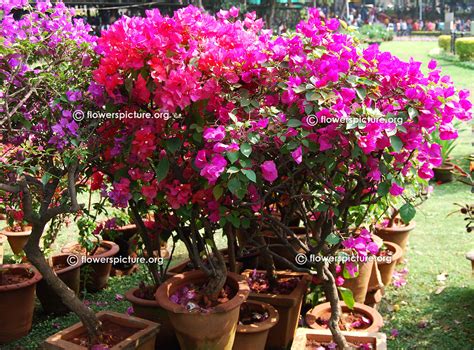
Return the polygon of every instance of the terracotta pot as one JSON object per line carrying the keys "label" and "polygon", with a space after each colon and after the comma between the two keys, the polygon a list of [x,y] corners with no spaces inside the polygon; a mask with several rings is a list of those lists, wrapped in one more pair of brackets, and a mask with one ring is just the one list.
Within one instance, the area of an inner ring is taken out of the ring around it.
{"label": "terracotta pot", "polygon": [[[52,266],[62,265],[63,267],[54,270],[57,276],[78,296],[80,289],[80,268],[82,265],[82,261],[77,255],[71,254],[59,254],[51,258]],[[61,300],[56,294],[48,285],[44,279],[37,284],[37,295],[43,307],[43,310],[47,313],[51,313],[57,315],[67,314],[70,310]]]}
{"label": "terracotta pot", "polygon": [[[361,303],[356,302],[353,310],[349,309],[344,302],[340,301],[341,307],[343,313],[353,311],[361,314],[372,322],[367,328],[359,331],[370,332],[378,332],[383,325],[383,319],[379,312],[373,308],[368,306]],[[318,305],[308,312],[305,317],[306,322],[310,328],[324,330],[325,328],[317,323],[316,320],[321,317],[325,318],[329,318],[328,315],[330,316],[331,312],[331,307],[329,302],[328,302]]]}
{"label": "terracotta pot", "polygon": [[[282,278],[287,277],[299,277],[301,279],[296,288],[289,295],[282,295],[266,293],[257,293],[251,292],[248,299],[270,304],[278,311],[279,317],[279,321],[276,326],[270,330],[267,342],[267,347],[272,348],[286,348],[293,339],[298,324],[300,311],[305,293],[306,293],[308,284],[310,280],[309,275],[302,273],[298,273],[287,271],[277,271],[277,276]],[[247,269],[242,275],[248,278],[253,271]]]}
{"label": "terracotta pot", "polygon": [[384,286],[390,285],[397,261],[401,258],[403,252],[401,247],[395,243],[386,241],[388,242],[383,242],[389,251],[390,250],[393,254],[389,257],[384,257],[383,261],[380,257],[377,260],[377,265],[379,269]]}
{"label": "terracotta pot", "polygon": [[373,259],[363,263],[359,263],[359,272],[358,276],[354,278],[346,279],[343,285],[343,287],[350,289],[353,294],[355,302],[364,303],[365,299],[368,289],[374,263]]}
{"label": "terracotta pot", "polygon": [[[328,330],[318,330],[302,328],[299,328],[294,341],[290,350],[296,350],[309,349],[313,341],[328,343],[333,341],[332,333]],[[342,332],[348,342],[354,345],[370,344],[373,350],[387,350],[387,342],[386,335],[382,333],[354,332]]]}
{"label": "terracotta pot", "polygon": [[8,241],[12,250],[14,254],[18,254],[22,252],[31,234],[31,226],[26,226],[24,230],[25,231],[17,232],[10,231],[8,227],[3,229],[0,233],[1,234],[5,235],[8,239]]}
{"label": "terracotta pot", "polygon": [[376,234],[384,240],[384,242],[390,242],[395,243],[401,247],[403,251],[402,255],[398,261],[398,262],[402,262],[403,258],[406,253],[406,246],[408,242],[409,234],[416,226],[415,221],[412,220],[408,225],[398,225],[396,220],[394,227],[385,227],[379,224],[376,224]]}
{"label": "terracotta pot", "polygon": [[138,291],[138,287],[130,290],[125,294],[125,298],[132,304],[135,316],[144,319],[152,321],[160,325],[160,327],[156,337],[156,348],[174,350],[179,350],[179,344],[169,318],[166,310],[161,307],[156,300],[148,300],[137,297],[135,293]]}
{"label": "terracotta pot", "polygon": [[7,239],[5,235],[0,234],[0,264],[3,264],[4,254],[4,244]]}
{"label": "terracotta pot", "polygon": [[160,306],[167,310],[171,322],[175,331],[182,350],[201,350],[208,349],[231,350],[233,345],[238,321],[240,305],[247,299],[249,292],[249,287],[245,280],[239,275],[228,272],[227,283],[237,294],[226,303],[221,304],[210,310],[206,313],[196,312],[190,312],[183,306],[174,303],[170,300],[170,296],[183,286],[191,283],[198,284],[205,282],[208,277],[201,271],[192,271],[179,274],[169,279],[160,286],[156,293],[156,298]]}
{"label": "terracotta pot", "polygon": [[16,284],[4,285],[0,284],[0,344],[4,344],[19,339],[28,334],[31,328],[35,302],[35,289],[36,285],[42,278],[41,274],[29,264],[15,264],[13,265],[2,265],[0,268],[3,271],[9,271],[15,275],[24,276],[31,276],[28,280]]}
{"label": "terracotta pot", "polygon": [[453,180],[454,176],[453,177],[454,164],[450,162],[445,162],[439,167],[435,167],[433,168],[434,176],[434,180],[437,182],[445,183],[454,181]]}
{"label": "terracotta pot", "polygon": [[[121,326],[128,330],[132,329],[136,331],[124,340],[108,349],[112,350],[123,350],[127,349],[146,350],[153,350],[154,348],[156,335],[159,325],[150,321],[114,312],[106,311],[102,311],[96,314],[98,318],[103,324],[110,323],[116,326]],[[82,323],[78,323],[47,338],[44,344],[44,349],[49,350],[88,350],[88,348],[77,344],[71,341],[76,337],[85,334],[86,330]]]}
{"label": "terracotta pot", "polygon": [[[81,280],[85,280],[86,289],[90,292],[96,292],[106,288],[112,266],[112,262],[92,262],[84,264],[81,268]],[[104,240],[100,242],[100,246],[108,250],[103,253],[94,255],[90,258],[96,259],[111,258],[119,251],[118,245],[113,242]],[[61,250],[64,253],[76,253],[83,254],[83,250],[79,244],[75,244],[71,246],[66,247]]]}
{"label": "terracotta pot", "polygon": [[264,350],[267,340],[269,330],[277,324],[279,319],[278,313],[275,308],[268,304],[255,301],[247,300],[242,306],[246,306],[250,308],[251,311],[260,312],[268,312],[269,316],[265,321],[246,325],[238,324],[233,350],[246,350],[250,349],[255,350]]}
{"label": "terracotta pot", "polygon": [[[108,230],[104,231],[103,238],[105,240],[113,242],[119,246],[119,250],[115,256],[125,258],[129,256],[136,256],[136,253],[132,249],[132,242],[133,238],[137,235],[137,228],[135,224],[130,224],[112,230]],[[112,275],[128,275],[132,271],[137,271],[133,268],[137,265],[136,264],[126,263],[116,262],[118,263],[112,263],[112,270],[119,270],[119,272],[113,272]]]}
{"label": "terracotta pot", "polygon": [[[300,253],[305,253],[298,243],[298,241],[305,242],[306,238],[306,228],[302,227],[289,227],[295,234],[297,239],[290,235],[287,236],[287,239],[294,249]],[[280,246],[275,247],[270,248],[273,252],[286,259],[290,261],[294,261],[295,257],[286,247]],[[276,236],[274,232],[270,230],[262,231],[262,234],[267,244],[281,244],[281,242]],[[275,262],[275,267],[278,271],[287,268],[276,261]],[[259,266],[259,268],[264,269],[264,266]]]}

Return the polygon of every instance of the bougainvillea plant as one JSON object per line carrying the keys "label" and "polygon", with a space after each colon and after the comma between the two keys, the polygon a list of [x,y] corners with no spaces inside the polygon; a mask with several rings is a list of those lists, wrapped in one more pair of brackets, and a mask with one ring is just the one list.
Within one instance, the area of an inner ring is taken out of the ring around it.
{"label": "bougainvillea plant", "polygon": [[0,51],[0,108],[1,112],[0,127],[0,194],[3,202],[33,228],[24,250],[28,259],[40,272],[44,278],[66,305],[79,316],[87,328],[92,339],[98,339],[100,324],[92,310],[85,306],[75,295],[50,269],[40,248],[40,241],[46,227],[54,219],[69,213],[77,213],[81,208],[76,195],[84,186],[84,175],[87,171],[89,154],[86,146],[90,135],[94,129],[94,123],[78,123],[73,118],[74,110],[88,107],[92,103],[87,93],[93,68],[95,37],[89,35],[90,27],[81,20],[73,18],[74,14],[61,3],[52,6],[49,1],[38,1],[33,9],[26,0],[3,1],[0,7],[3,16],[0,23],[1,42]]}
{"label": "bougainvillea plant", "polygon": [[[154,208],[173,219],[173,227],[188,249],[193,262],[211,277],[209,293],[218,293],[225,280],[225,265],[213,239],[221,228],[232,243],[237,229],[266,256],[296,270],[316,271],[325,282],[325,291],[332,303],[333,315],[328,325],[341,349],[346,343],[336,327],[340,314],[333,268],[323,260],[300,266],[272,252],[259,235],[263,226],[271,227],[276,237],[295,256],[300,252],[322,256],[334,256],[343,247],[364,255],[374,249],[370,239],[360,239],[358,227],[364,224],[382,198],[398,196],[415,182],[426,183],[433,175],[432,167],[441,163],[440,147],[431,141],[431,134],[438,129],[442,138],[456,137],[452,119],[466,120],[471,117],[467,91],[456,91],[449,77],[442,77],[434,62],[430,62],[428,75],[422,74],[419,61],[403,62],[389,53],[380,52],[376,46],[362,48],[349,36],[338,32],[339,22],[334,19],[325,19],[318,10],[310,10],[309,19],[297,25],[295,32],[276,37],[262,29],[263,23],[250,13],[240,20],[236,10],[221,12],[213,17],[192,6],[178,11],[171,17],[164,17],[156,10],[148,11],[146,18],[122,18],[99,38],[97,51],[101,56],[99,67],[94,73],[93,93],[112,111],[134,117],[108,120],[99,131],[98,145],[104,174],[103,191],[117,207]],[[288,224],[295,217],[302,222],[307,232],[305,239],[297,238]],[[297,240],[300,250],[289,244],[288,236]],[[211,261],[210,267],[202,262],[203,255]],[[272,267],[270,262],[267,271],[271,280]],[[275,207],[281,210],[277,218]]]}

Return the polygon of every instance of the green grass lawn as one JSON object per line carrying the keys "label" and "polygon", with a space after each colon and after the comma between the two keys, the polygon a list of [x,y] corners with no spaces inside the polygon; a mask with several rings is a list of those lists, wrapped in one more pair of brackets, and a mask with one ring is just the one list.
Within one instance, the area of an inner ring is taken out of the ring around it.
{"label": "green grass lawn", "polygon": [[[389,340],[389,349],[472,350],[474,346],[474,280],[471,276],[470,263],[463,257],[466,252],[474,249],[474,234],[465,232],[462,217],[457,215],[447,216],[455,207],[453,203],[474,203],[474,197],[467,185],[457,182],[452,184],[438,185],[434,184],[435,189],[433,194],[419,209],[416,219],[417,225],[410,238],[407,267],[409,271],[407,285],[397,289],[391,286],[379,308],[387,324],[383,329],[389,336],[392,329],[397,329],[399,334]],[[112,278],[109,287],[100,293],[84,297],[96,311],[104,309],[125,312],[129,304],[119,298],[125,291],[137,285],[142,276],[140,274],[123,278]],[[59,318],[48,317],[37,311],[33,329],[30,335],[15,343],[0,348],[5,350],[16,349],[37,349],[39,344],[48,336],[77,321],[77,317],[73,315]],[[411,56],[425,64],[430,60],[428,52],[437,46],[436,42],[407,42],[382,43],[381,49],[391,52],[407,61]],[[451,76],[459,88],[467,88],[474,94],[474,71],[459,67],[451,62],[438,61],[443,73]],[[468,163],[464,158],[473,152],[471,129],[466,126],[461,130],[458,146],[453,153],[455,162],[465,167]],[[75,229],[71,227],[60,235],[56,247],[76,237]],[[178,250],[178,259],[182,259],[186,254],[181,246]],[[440,275],[446,276],[445,281],[437,281]]]}
{"label": "green grass lawn", "polygon": [[[419,208],[416,218],[417,225],[410,238],[407,267],[409,271],[407,285],[398,289],[390,288],[380,308],[386,322],[384,330],[389,336],[392,329],[397,329],[400,335],[389,340],[389,349],[457,349],[473,350],[474,346],[474,280],[471,276],[471,266],[464,256],[467,251],[474,249],[474,234],[465,232],[462,217],[457,215],[446,216],[455,209],[454,203],[473,203],[474,197],[469,187],[459,182],[448,184],[436,185],[433,195]],[[430,59],[428,52],[437,46],[437,42],[391,42],[382,44],[381,50],[389,51],[407,61],[411,57],[426,64]],[[474,94],[474,71],[459,67],[450,62],[439,60],[438,64],[444,74],[450,75],[458,88],[467,88]],[[455,162],[467,167],[465,157],[474,152],[472,145],[473,136],[469,127],[464,127],[460,133],[458,145],[453,154]],[[438,281],[441,277],[442,274],[446,274],[446,281]]]}

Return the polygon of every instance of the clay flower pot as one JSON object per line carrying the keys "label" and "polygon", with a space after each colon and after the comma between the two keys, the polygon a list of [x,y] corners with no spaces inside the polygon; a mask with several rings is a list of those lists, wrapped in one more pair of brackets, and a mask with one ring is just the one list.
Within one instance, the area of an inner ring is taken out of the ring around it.
{"label": "clay flower pot", "polygon": [[186,285],[191,284],[201,284],[207,280],[207,276],[201,271],[191,271],[176,275],[165,282],[159,287],[156,293],[156,298],[160,306],[167,311],[182,350],[199,350],[210,349],[231,350],[233,345],[239,316],[240,305],[246,300],[249,293],[249,288],[247,283],[241,276],[229,272],[227,276],[227,285],[236,292],[235,296],[227,302],[210,309],[206,313],[200,312],[190,312],[183,306],[173,302],[169,299],[177,290]]}
{"label": "clay flower pot", "polygon": [[0,344],[4,344],[19,339],[28,334],[31,328],[35,302],[35,289],[36,285],[42,278],[41,274],[29,264],[15,264],[13,265],[4,265],[0,266]]}
{"label": "clay flower pot", "polygon": [[403,252],[401,247],[395,243],[386,241],[384,244],[388,250],[392,252],[392,255],[387,257],[378,257],[377,262],[378,268],[380,272],[383,284],[386,286],[390,285],[397,261],[401,258]]}
{"label": "clay flower pot", "polygon": [[[102,311],[96,314],[99,320],[102,322],[104,330],[113,329],[113,336],[119,336],[124,339],[118,343],[106,348],[110,350],[128,349],[145,350],[150,350],[154,349],[155,339],[159,325],[150,321],[114,312],[106,311]],[[47,338],[44,344],[44,349],[49,350],[88,350],[88,347],[78,344],[78,340],[87,339],[87,333],[82,323],[78,323]]]}
{"label": "clay flower pot", "polygon": [[355,301],[360,303],[364,303],[368,289],[370,280],[372,273],[374,262],[374,260],[369,260],[364,263],[359,263],[359,273],[356,277],[348,279],[344,281],[343,287],[347,288],[351,290]]}
{"label": "clay flower pot", "polygon": [[[359,303],[355,303],[354,308],[351,310],[344,302],[340,301],[341,307],[343,313],[353,312],[358,313],[369,320],[371,323],[362,329],[358,329],[357,331],[372,332],[378,332],[383,325],[383,319],[379,312],[373,308],[363,304]],[[326,328],[315,321],[318,319],[329,319],[331,314],[331,307],[329,302],[327,302],[322,304],[318,305],[308,312],[305,317],[306,322],[310,328],[321,330],[325,330]]]}
{"label": "clay flower pot", "polygon": [[406,245],[407,245],[410,232],[414,229],[416,225],[413,220],[407,225],[398,225],[399,221],[395,221],[394,226],[390,227],[385,227],[380,224],[376,224],[375,228],[377,236],[381,237],[384,242],[390,242],[395,243],[401,247],[403,251],[402,256],[397,261],[401,263],[406,253]]}
{"label": "clay flower pot", "polygon": [[[332,333],[328,330],[318,330],[302,328],[299,328],[294,341],[292,345],[291,350],[311,349],[316,347],[315,343],[331,343],[333,340]],[[346,338],[347,342],[353,345],[358,346],[365,344],[370,344],[373,350],[387,350],[387,342],[386,335],[382,333],[354,332],[342,332]]]}
{"label": "clay flower pot", "polygon": [[[267,343],[267,347],[286,348],[293,339],[298,324],[300,311],[310,278],[307,274],[287,271],[277,271],[277,277],[285,278],[286,277],[299,277],[300,281],[294,290],[289,295],[283,295],[267,293],[259,293],[251,292],[249,296],[249,300],[254,300],[272,305],[278,311],[279,317],[279,321],[269,332]],[[254,271],[251,270],[247,270],[241,274],[248,278]]]}
{"label": "clay flower pot", "polygon": [[279,319],[278,313],[275,308],[268,304],[255,301],[248,300],[242,306],[246,306],[252,311],[261,313],[266,312],[268,313],[268,318],[262,322],[258,322],[246,325],[238,323],[236,335],[233,350],[245,350],[249,349],[260,350],[264,350],[267,340],[269,330],[277,324]]}
{"label": "clay flower pot", "polygon": [[[298,241],[306,241],[306,228],[302,227],[289,227],[295,234],[297,238],[296,239],[290,235],[287,236],[288,242],[292,245],[294,249],[300,253],[305,253],[298,243]],[[290,261],[295,261],[295,256],[285,247],[277,246],[271,248],[272,251],[282,257]],[[281,242],[273,231],[269,230],[264,230],[262,234],[267,244],[280,244]],[[275,268],[278,270],[282,270],[286,269],[286,266],[282,266],[281,263],[275,262]],[[265,267],[260,266],[261,270]]]}
{"label": "clay flower pot", "polygon": [[32,230],[31,226],[26,226],[23,231],[17,232],[11,231],[11,229],[7,227],[3,229],[0,233],[1,234],[5,235],[8,239],[8,241],[12,250],[14,254],[18,254],[22,252],[31,234],[31,230]]}
{"label": "clay flower pot", "polygon": [[152,321],[160,325],[156,338],[156,342],[157,348],[169,349],[170,350],[179,349],[179,344],[173,328],[169,319],[167,311],[161,307],[156,300],[149,300],[137,297],[136,293],[138,292],[139,288],[133,288],[125,293],[125,298],[132,304],[135,316],[144,319]]}
{"label": "clay flower pot", "polygon": [[[73,254],[59,254],[51,258],[52,267],[57,276],[78,296],[80,289],[80,269],[82,263],[79,257]],[[37,286],[37,295],[43,307],[43,310],[47,313],[51,313],[57,315],[67,314],[70,310],[60,299],[44,280],[41,280]]]}
{"label": "clay flower pot", "polygon": [[434,176],[434,180],[437,182],[445,183],[450,182],[452,182],[454,177],[453,175],[453,171],[455,167],[453,163],[449,162],[443,162],[443,164],[439,167],[435,167],[433,168]]}
{"label": "clay flower pot", "polygon": [[7,239],[5,235],[0,234],[0,264],[3,264],[4,252],[4,244]]}
{"label": "clay flower pot", "polygon": [[[129,256],[135,256],[136,254],[131,247],[133,246],[132,241],[137,234],[137,228],[135,224],[130,224],[123,226],[119,227],[112,230],[104,230],[103,239],[109,241],[113,242],[118,245],[119,249],[118,253],[114,256],[125,258]],[[118,262],[120,263],[113,263],[112,268],[111,275],[129,275],[137,270],[136,264],[127,264]]]}
{"label": "clay flower pot", "polygon": [[[81,279],[86,280],[86,289],[90,292],[96,292],[106,288],[112,266],[112,261],[109,262],[97,262],[87,263],[82,266]],[[118,245],[113,242],[104,240],[100,242],[100,247],[104,249],[104,251],[98,254],[94,254],[91,258],[96,259],[111,258],[117,254],[119,250]],[[62,249],[62,253],[72,253],[81,255],[85,255],[84,249],[78,244],[74,244],[70,246]]]}

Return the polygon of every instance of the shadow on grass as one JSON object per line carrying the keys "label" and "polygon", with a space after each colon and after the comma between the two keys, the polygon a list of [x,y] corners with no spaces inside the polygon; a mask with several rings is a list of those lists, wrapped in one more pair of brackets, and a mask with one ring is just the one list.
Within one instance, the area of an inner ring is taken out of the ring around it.
{"label": "shadow on grass", "polygon": [[[392,325],[398,329],[400,335],[389,343],[389,349],[433,349],[472,350],[474,342],[474,288],[448,287],[438,295],[431,293],[426,305],[419,305],[419,308],[414,313],[400,317]],[[390,330],[384,331],[390,334]]]}

